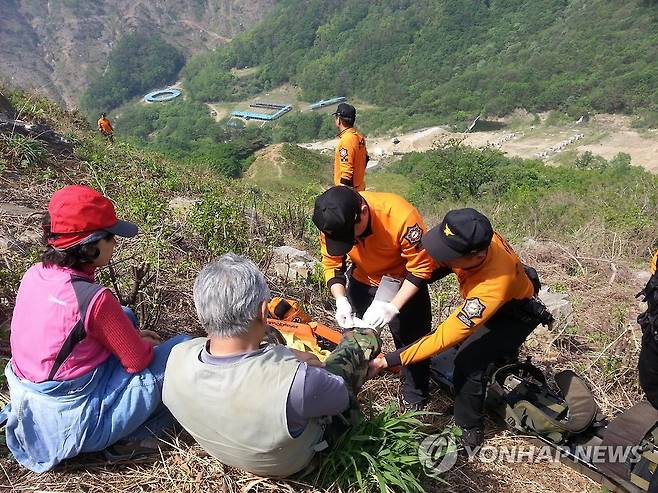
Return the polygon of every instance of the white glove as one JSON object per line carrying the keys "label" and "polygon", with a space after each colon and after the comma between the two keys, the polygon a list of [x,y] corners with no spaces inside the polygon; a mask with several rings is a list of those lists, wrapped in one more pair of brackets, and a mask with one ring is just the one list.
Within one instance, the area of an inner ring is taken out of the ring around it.
{"label": "white glove", "polygon": [[374,329],[381,329],[393,319],[397,315],[399,315],[399,311],[396,306],[391,303],[378,300],[373,300],[370,306],[364,314],[363,321],[365,325]]}
{"label": "white glove", "polygon": [[353,328],[354,324],[353,315],[353,310],[351,305],[346,296],[341,296],[336,299],[336,307],[335,318],[338,324],[342,328]]}

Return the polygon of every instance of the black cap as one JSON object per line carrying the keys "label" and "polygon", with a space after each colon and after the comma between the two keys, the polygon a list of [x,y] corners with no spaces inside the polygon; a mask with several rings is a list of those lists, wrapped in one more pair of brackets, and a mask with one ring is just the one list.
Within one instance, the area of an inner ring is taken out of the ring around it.
{"label": "black cap", "polygon": [[327,190],[316,198],[312,220],[317,228],[324,233],[326,241],[327,251],[331,256],[341,256],[346,254],[353,248],[355,239],[354,227],[359,216],[361,201],[359,194],[352,187],[336,186]]}
{"label": "black cap", "polygon": [[356,109],[352,105],[345,103],[341,103],[337,105],[337,110],[332,115],[338,116],[346,120],[351,121],[355,121],[356,115]]}
{"label": "black cap", "polygon": [[490,245],[493,235],[493,228],[488,218],[474,209],[470,208],[452,210],[448,212],[439,226],[433,228],[423,236],[422,243],[429,254],[435,261],[445,261],[475,253],[484,250]]}

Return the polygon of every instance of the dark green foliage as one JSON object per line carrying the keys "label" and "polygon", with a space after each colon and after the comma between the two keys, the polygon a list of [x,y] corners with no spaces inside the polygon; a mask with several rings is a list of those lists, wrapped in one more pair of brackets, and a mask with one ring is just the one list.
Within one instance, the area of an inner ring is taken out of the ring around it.
{"label": "dark green foliage", "polygon": [[[658,109],[658,50],[658,31],[654,28],[655,10],[648,1],[573,0],[498,0],[493,2],[437,0],[362,1],[358,0],[309,1],[284,0],[273,14],[253,30],[235,38],[230,45],[189,63],[185,71],[188,87],[200,87],[198,97],[210,101],[265,89],[290,81],[302,87],[305,101],[342,94],[387,107],[401,108],[404,117],[443,117],[444,121],[465,122],[481,112],[502,115],[520,106],[534,112],[557,108],[575,118],[589,111],[630,112],[640,108]],[[258,66],[260,70],[247,81],[231,79],[227,69]],[[397,122],[391,119],[389,129]]]}
{"label": "dark green foliage", "polygon": [[239,177],[248,165],[253,152],[267,144],[270,140],[268,129],[261,129],[257,127],[249,127],[242,129],[234,129],[218,124],[210,117],[208,109],[205,105],[182,100],[164,104],[138,105],[128,105],[121,111],[116,121],[123,134],[135,137],[139,143],[160,151],[173,158],[178,159],[190,165],[200,165],[209,167],[221,175],[228,177]]}
{"label": "dark green foliage", "polygon": [[[222,66],[208,63],[208,58],[212,57],[212,54],[202,54],[190,60],[182,73],[185,78],[185,88],[190,97],[197,101],[211,101],[230,100],[235,88],[237,82],[237,77],[233,76],[228,69]],[[194,73],[194,77],[189,76]]]}
{"label": "dark green foliage", "polygon": [[101,112],[108,111],[136,96],[158,88],[167,83],[174,81],[185,61],[182,53],[156,35],[136,32],[127,35],[120,40],[110,54],[107,68],[93,80],[81,99],[81,107],[92,119]]}
{"label": "dark green foliage", "polygon": [[311,112],[307,113],[294,112],[286,115],[273,124],[272,138],[274,142],[306,142],[318,139],[328,139],[333,137],[336,133],[334,118],[324,113]]}
{"label": "dark green foliage", "polygon": [[[593,242],[592,249],[605,248],[607,236],[622,238],[626,255],[639,255],[655,243],[655,219],[658,215],[658,177],[639,167],[631,166],[630,156],[622,153],[609,161],[588,152],[580,156],[569,166],[547,166],[541,161],[507,157],[502,152],[489,148],[477,150],[451,142],[428,153],[414,153],[404,156],[390,171],[407,177],[410,181],[409,198],[424,211],[442,216],[449,208],[471,206],[490,213],[498,228],[514,237],[543,236],[566,241],[575,236],[582,242]],[[597,234],[578,232],[590,229],[595,230]]]}
{"label": "dark green foliage", "polygon": [[477,197],[483,194],[491,184],[502,163],[507,161],[501,152],[490,149],[480,150],[470,147],[464,146],[454,141],[427,154],[414,153],[404,158],[393,170],[398,173],[412,175],[416,183],[415,193],[432,200],[447,198],[458,200],[467,197]]}

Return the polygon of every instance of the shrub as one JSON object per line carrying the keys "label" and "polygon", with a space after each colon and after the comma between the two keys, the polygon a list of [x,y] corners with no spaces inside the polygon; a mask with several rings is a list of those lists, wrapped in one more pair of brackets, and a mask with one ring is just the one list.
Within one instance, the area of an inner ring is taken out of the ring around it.
{"label": "shrub", "polygon": [[613,254],[632,256],[640,254],[652,247],[655,240],[655,219],[658,214],[658,178],[644,169],[631,165],[629,155],[621,154],[609,161],[590,153],[584,153],[573,163],[561,166],[548,166],[537,160],[510,158],[491,148],[475,149],[462,146],[457,142],[451,142],[430,152],[405,155],[390,171],[407,177],[410,181],[409,198],[425,213],[442,215],[451,208],[471,206],[490,214],[495,227],[514,238],[536,236],[571,241],[574,234],[594,228],[597,233],[578,240],[595,242],[589,248],[601,255],[608,255],[608,238],[624,238],[623,251],[619,249]]}
{"label": "shrub", "polygon": [[6,135],[0,135],[0,153],[4,158],[18,166],[25,167],[31,167],[38,166],[44,163],[47,156],[46,148],[42,142],[32,138],[16,133]]}
{"label": "shrub", "polygon": [[218,256],[224,253],[231,252],[248,256],[258,262],[265,256],[271,243],[268,236],[253,238],[253,229],[248,220],[248,213],[245,202],[239,202],[218,193],[211,193],[206,195],[201,203],[197,205],[190,216],[189,222],[195,233],[201,237],[212,254]]}
{"label": "shrub", "polygon": [[313,480],[314,485],[345,491],[358,491],[366,493],[377,491],[386,493],[391,491],[418,492],[425,491],[419,479],[423,477],[423,468],[418,455],[418,446],[427,435],[423,430],[424,425],[418,418],[425,413],[414,412],[398,415],[396,406],[390,405],[383,410],[365,420],[354,429],[343,434],[325,456]]}

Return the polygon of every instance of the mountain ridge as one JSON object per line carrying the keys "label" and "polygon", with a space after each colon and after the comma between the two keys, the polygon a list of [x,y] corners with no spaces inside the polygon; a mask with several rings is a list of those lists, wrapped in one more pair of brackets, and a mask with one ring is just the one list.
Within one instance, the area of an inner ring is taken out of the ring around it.
{"label": "mountain ridge", "polygon": [[136,30],[161,34],[164,39],[187,55],[215,48],[256,23],[275,5],[276,0],[258,0],[247,2],[236,0],[210,0],[202,2],[187,0],[160,1],[136,0],[100,0],[92,2],[85,0],[63,0],[55,2],[36,0],[2,0],[2,14],[0,18],[0,32],[3,36],[3,42],[0,46],[0,80],[10,86],[37,90],[69,108],[77,108],[79,95],[96,73],[102,73],[112,48],[123,35]]}

